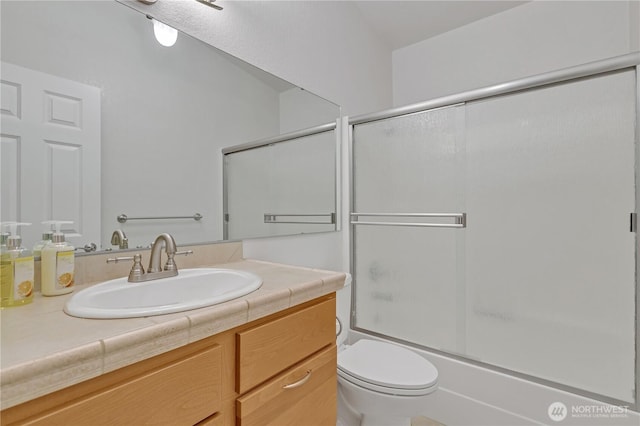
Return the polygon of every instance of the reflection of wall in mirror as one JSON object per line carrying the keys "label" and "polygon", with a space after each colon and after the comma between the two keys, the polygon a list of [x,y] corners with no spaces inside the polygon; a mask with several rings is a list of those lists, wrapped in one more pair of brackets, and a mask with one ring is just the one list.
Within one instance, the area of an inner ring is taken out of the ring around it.
{"label": "reflection of wall in mirror", "polygon": [[339,107],[329,103],[325,100],[301,88],[295,87],[280,93],[280,133],[284,134],[336,121],[339,111]]}
{"label": "reflection of wall in mirror", "polygon": [[[239,68],[209,46],[181,34],[174,48],[163,48],[154,39],[150,21],[141,14],[115,2],[1,2],[1,60],[102,88],[102,241],[106,249],[113,229],[122,228],[129,238],[130,247],[147,244],[160,232],[172,232],[179,244],[222,239],[222,168],[221,147],[240,143],[279,133],[279,93],[262,81]],[[203,221],[134,221],[121,225],[115,219],[121,212],[131,216],[175,216],[190,215],[196,212],[204,216]],[[31,246],[35,241],[25,241],[25,245]]]}

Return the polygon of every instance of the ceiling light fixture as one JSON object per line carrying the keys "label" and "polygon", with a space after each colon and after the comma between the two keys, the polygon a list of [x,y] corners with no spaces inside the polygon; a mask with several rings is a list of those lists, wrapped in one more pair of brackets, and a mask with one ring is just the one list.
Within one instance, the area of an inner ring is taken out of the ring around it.
{"label": "ceiling light fixture", "polygon": [[174,28],[155,19],[149,15],[145,16],[152,21],[153,25],[153,29],[155,38],[162,46],[171,47],[176,43],[178,35],[178,31]]}

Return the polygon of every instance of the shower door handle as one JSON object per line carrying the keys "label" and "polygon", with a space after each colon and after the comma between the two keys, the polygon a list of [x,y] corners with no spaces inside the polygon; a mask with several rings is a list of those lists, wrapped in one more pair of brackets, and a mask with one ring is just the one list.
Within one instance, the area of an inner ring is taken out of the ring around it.
{"label": "shower door handle", "polygon": [[[354,225],[367,225],[390,226],[430,227],[451,228],[466,228],[467,222],[467,213],[351,213],[351,219],[350,223]],[[415,222],[404,222],[372,221],[364,221],[358,220],[360,216],[376,217],[407,218],[453,218],[455,222],[449,223]]]}

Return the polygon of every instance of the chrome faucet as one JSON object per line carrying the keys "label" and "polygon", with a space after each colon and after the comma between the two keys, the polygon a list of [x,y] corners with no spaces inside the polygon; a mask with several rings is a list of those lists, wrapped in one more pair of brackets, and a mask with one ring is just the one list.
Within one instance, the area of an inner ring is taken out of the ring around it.
{"label": "chrome faucet", "polygon": [[[129,274],[128,282],[141,282],[174,276],[178,275],[178,269],[174,259],[174,255],[188,255],[194,252],[189,250],[178,252],[174,238],[169,233],[163,233],[158,236],[152,245],[149,264],[146,273],[142,265],[142,257],[139,253],[132,256],[111,258],[107,259],[107,263],[115,263],[126,260],[133,260],[134,264]],[[161,261],[161,253],[163,246],[167,254],[167,260],[163,268],[160,267]]]}
{"label": "chrome faucet", "polygon": [[111,239],[111,244],[114,245],[118,245],[119,249],[127,249],[128,247],[128,239],[123,231],[119,229],[118,229],[113,232]]}
{"label": "chrome faucet", "polygon": [[164,269],[160,267],[161,259],[161,252],[163,244],[168,258],[164,268],[165,271],[175,271],[175,275],[177,275],[177,268],[173,259],[173,258],[176,253],[176,244],[174,239],[169,233],[163,233],[157,237],[152,245],[149,265],[146,273],[158,273]]}

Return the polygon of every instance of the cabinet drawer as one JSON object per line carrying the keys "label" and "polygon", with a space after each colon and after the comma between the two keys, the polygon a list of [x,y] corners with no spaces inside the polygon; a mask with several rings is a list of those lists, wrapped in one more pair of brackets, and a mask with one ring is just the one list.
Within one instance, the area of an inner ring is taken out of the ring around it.
{"label": "cabinet drawer", "polygon": [[270,378],[326,346],[335,342],[335,299],[329,299],[279,319],[237,334],[238,360],[238,369],[237,392],[241,394]]}
{"label": "cabinet drawer", "polygon": [[336,422],[337,387],[337,350],[335,344],[284,372],[258,388],[237,399],[237,416],[240,426],[262,426],[271,425],[284,426],[288,425],[295,426],[303,425],[310,426],[328,425],[335,426]]}
{"label": "cabinet drawer", "polygon": [[171,364],[146,372],[131,380],[113,386],[72,402],[26,423],[48,425],[96,425],[101,424],[144,425],[149,424],[192,425],[218,411],[221,405],[221,346],[216,346],[197,353]]}

